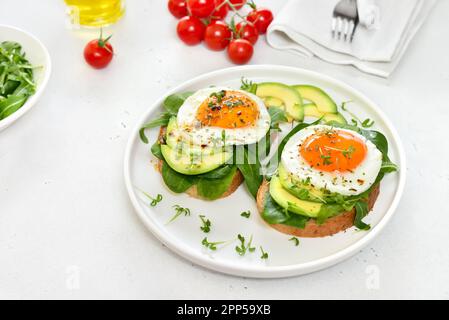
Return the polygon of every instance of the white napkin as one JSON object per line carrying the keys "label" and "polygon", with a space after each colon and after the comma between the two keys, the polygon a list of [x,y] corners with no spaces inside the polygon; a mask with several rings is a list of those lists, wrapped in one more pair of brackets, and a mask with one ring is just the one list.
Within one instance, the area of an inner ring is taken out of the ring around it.
{"label": "white napkin", "polygon": [[316,56],[330,63],[355,66],[361,71],[383,77],[388,77],[398,64],[409,43],[422,24],[437,0],[375,0],[378,8],[377,26],[373,28],[366,28],[361,25],[358,26],[352,43],[337,40],[332,38],[331,31],[331,22],[333,10],[338,0],[289,0],[277,15],[269,28],[267,35],[267,41],[274,48],[293,51],[306,56]]}

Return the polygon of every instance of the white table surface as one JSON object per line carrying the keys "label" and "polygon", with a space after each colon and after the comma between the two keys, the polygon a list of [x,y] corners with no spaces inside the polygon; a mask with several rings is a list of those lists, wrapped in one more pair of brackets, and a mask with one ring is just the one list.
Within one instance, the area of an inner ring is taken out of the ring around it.
{"label": "white table surface", "polygon": [[[40,38],[49,49],[53,62],[53,74],[46,92],[36,107],[16,124],[0,134],[0,298],[193,298],[253,299],[268,298],[449,298],[449,212],[447,201],[449,194],[449,146],[447,128],[449,121],[449,21],[447,17],[449,1],[440,2],[412,43],[397,71],[388,81],[364,75],[348,67],[338,67],[269,48],[263,39],[257,45],[252,64],[269,63],[296,66],[319,71],[347,82],[379,103],[396,126],[403,139],[408,158],[408,180],[404,196],[397,213],[383,233],[371,245],[354,257],[329,269],[305,276],[278,280],[255,280],[222,275],[199,267],[175,255],[154,238],[135,215],[124,187],[122,172],[124,149],[131,129],[144,111],[169,88],[200,74],[231,65],[223,53],[210,52],[203,47],[186,47],[175,37],[175,21],[165,8],[166,0],[128,0],[126,17],[113,30],[112,42],[117,53],[111,65],[101,72],[87,67],[82,56],[83,45],[96,34],[68,30],[64,23],[63,1],[40,0],[38,6],[35,0],[2,0],[0,14],[0,23],[13,25],[30,31]],[[257,0],[277,11],[284,2],[277,0]],[[369,285],[372,270],[379,271],[379,285],[376,289]]]}

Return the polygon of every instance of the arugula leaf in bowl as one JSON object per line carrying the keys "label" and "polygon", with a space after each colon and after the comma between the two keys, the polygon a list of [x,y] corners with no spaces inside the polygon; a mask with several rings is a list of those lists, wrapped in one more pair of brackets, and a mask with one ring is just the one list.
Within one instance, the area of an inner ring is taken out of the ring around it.
{"label": "arugula leaf in bowl", "polygon": [[36,87],[33,74],[33,67],[26,58],[21,46],[19,43],[10,41],[5,41],[0,44],[0,120],[1,120],[9,116],[21,108],[25,103],[29,97],[35,93]]}

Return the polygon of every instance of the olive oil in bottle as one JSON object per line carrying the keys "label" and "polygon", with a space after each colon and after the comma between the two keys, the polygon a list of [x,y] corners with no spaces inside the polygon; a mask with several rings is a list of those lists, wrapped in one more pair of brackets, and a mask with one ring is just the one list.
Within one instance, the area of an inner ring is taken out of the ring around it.
{"label": "olive oil in bottle", "polygon": [[124,15],[124,0],[65,0],[65,2],[68,7],[68,11],[72,24],[88,27],[104,27],[115,23]]}

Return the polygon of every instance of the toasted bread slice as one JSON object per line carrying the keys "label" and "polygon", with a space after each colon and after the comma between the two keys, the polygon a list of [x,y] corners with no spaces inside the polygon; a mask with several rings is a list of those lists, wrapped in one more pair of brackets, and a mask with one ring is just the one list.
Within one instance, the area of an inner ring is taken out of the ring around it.
{"label": "toasted bread slice", "polygon": [[[241,185],[244,180],[243,176],[239,170],[237,170],[231,183],[228,189],[223,194],[220,198],[224,198],[230,195]],[[185,194],[186,193],[192,197],[199,199],[205,200],[209,199],[205,199],[198,194],[197,186],[193,184],[193,186],[186,190]],[[165,143],[166,127],[164,126],[160,128],[159,135],[158,139],[160,143]],[[162,168],[163,161],[159,159],[157,167],[159,172],[161,172]]]}
{"label": "toasted bread slice", "polygon": [[[323,224],[319,225],[314,219],[310,219],[306,224],[304,229],[281,224],[270,224],[268,225],[283,233],[300,237],[323,237],[332,235],[345,230],[353,226],[354,225],[355,209],[341,214],[337,216],[327,219]],[[264,209],[265,198],[269,193],[269,181],[264,180],[258,191],[257,198],[257,207],[260,214],[262,214]],[[379,184],[371,191],[368,201],[368,206],[370,211],[371,211],[376,201],[379,194]]]}

